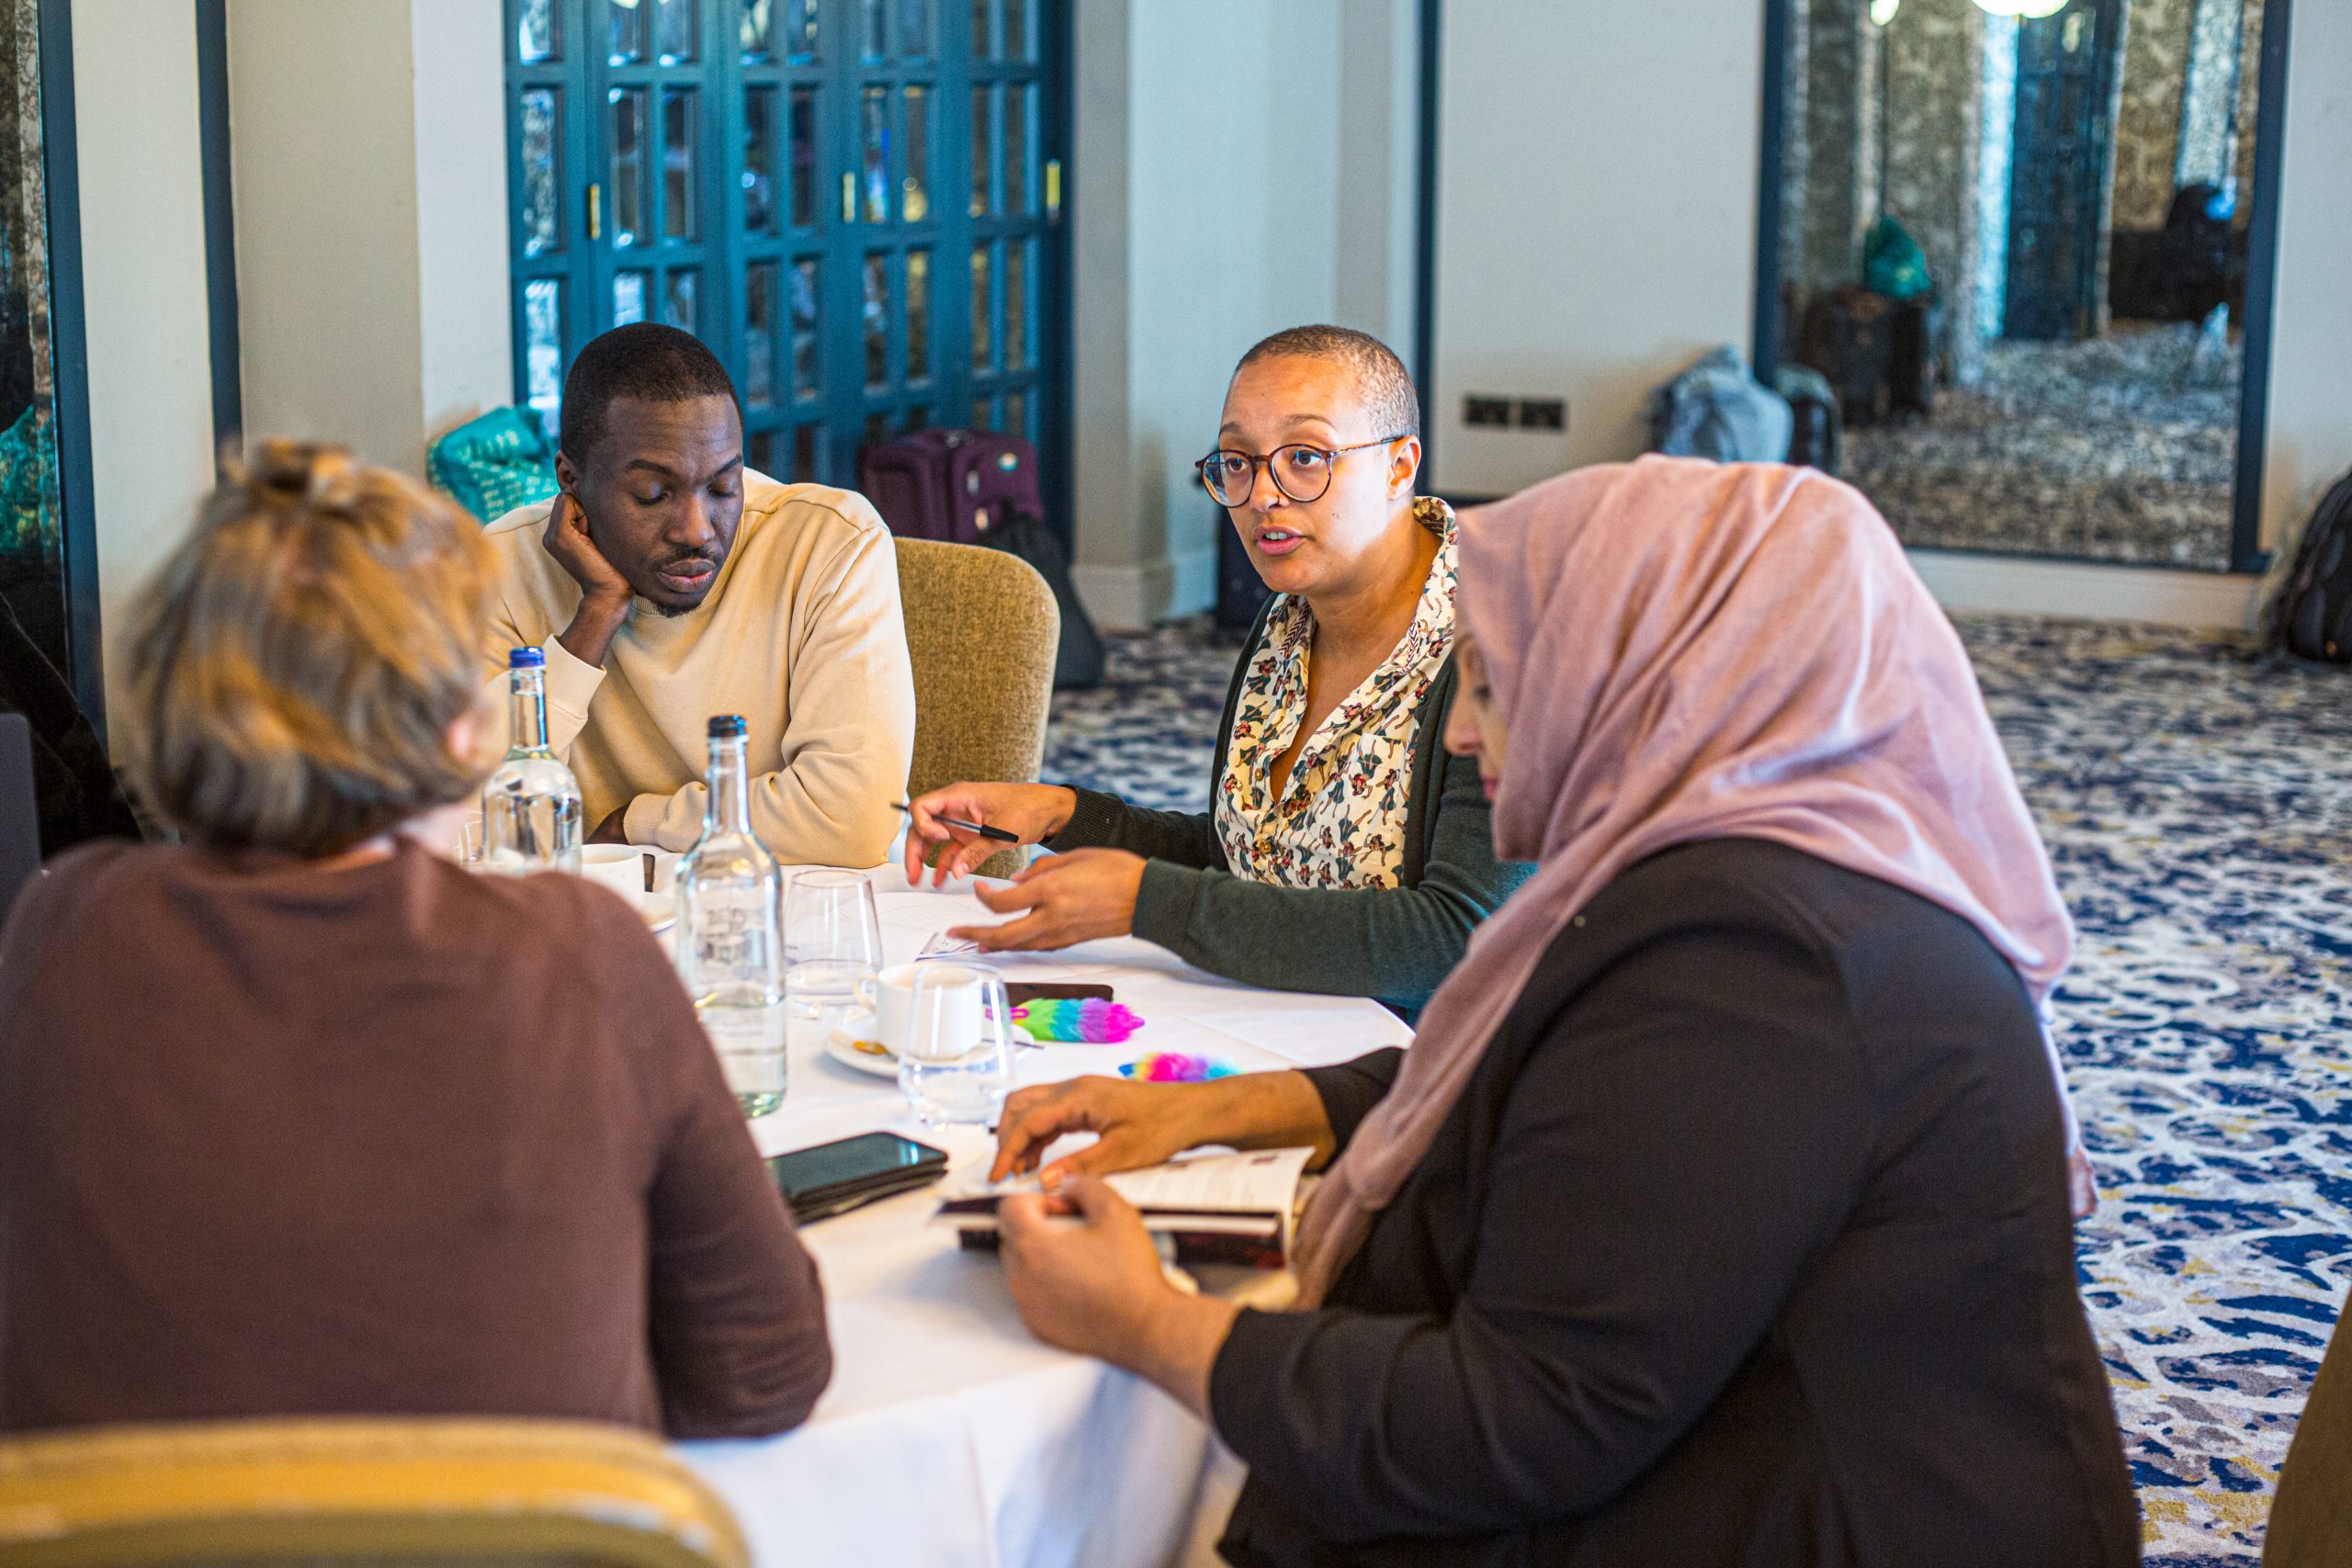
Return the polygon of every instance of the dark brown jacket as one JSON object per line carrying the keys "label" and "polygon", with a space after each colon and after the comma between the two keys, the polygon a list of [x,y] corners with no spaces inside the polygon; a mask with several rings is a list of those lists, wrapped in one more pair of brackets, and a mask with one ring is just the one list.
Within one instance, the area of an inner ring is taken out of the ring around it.
{"label": "dark brown jacket", "polygon": [[820,1288],[662,947],[620,899],[574,877],[478,878],[405,841],[390,861],[329,873],[288,858],[232,858],[183,847],[86,846],[27,889],[0,941],[0,1429],[276,1414],[518,1415],[612,1420],[687,1436],[769,1434],[804,1418],[831,1374]]}

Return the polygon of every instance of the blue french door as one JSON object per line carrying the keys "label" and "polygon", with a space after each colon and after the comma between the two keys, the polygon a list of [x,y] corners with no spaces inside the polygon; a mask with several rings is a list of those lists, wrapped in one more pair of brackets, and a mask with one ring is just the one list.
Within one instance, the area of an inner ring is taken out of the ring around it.
{"label": "blue french door", "polygon": [[659,319],[696,333],[719,355],[743,395],[749,462],[780,478],[853,485],[862,446],[933,423],[1001,430],[1036,441],[1045,456],[1049,491],[1067,490],[1064,233],[1066,0],[505,0],[514,310],[517,396],[553,424],[571,354],[591,335],[624,321]]}

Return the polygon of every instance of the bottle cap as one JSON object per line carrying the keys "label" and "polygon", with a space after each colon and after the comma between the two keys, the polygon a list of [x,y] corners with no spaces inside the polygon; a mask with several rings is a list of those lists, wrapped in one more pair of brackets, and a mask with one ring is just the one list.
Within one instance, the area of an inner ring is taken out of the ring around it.
{"label": "bottle cap", "polygon": [[543,650],[537,647],[514,648],[509,653],[509,669],[541,668],[546,663]]}
{"label": "bottle cap", "polygon": [[707,721],[707,738],[714,739],[739,739],[746,734],[746,723],[741,716],[734,715],[715,716]]}

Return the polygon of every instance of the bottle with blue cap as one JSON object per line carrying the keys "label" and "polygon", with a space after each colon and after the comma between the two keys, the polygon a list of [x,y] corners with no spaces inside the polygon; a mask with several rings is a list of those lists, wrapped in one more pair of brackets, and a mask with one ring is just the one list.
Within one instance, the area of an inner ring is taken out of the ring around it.
{"label": "bottle with blue cap", "polygon": [[511,750],[483,787],[484,870],[508,874],[523,874],[544,870],[581,871],[582,830],[581,792],[575,776],[548,745],[543,650],[535,647],[513,649],[509,660]]}
{"label": "bottle with blue cap", "polygon": [[786,1074],[781,881],[776,862],[753,833],[749,819],[746,726],[742,716],[729,715],[709,719],[707,788],[703,832],[681,860],[677,873],[676,964],[740,1107],[747,1117],[763,1116],[780,1108],[785,1097]]}

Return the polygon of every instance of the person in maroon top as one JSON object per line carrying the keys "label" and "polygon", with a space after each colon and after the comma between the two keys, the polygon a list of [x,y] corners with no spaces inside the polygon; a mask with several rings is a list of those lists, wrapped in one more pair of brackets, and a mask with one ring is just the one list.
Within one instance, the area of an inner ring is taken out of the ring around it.
{"label": "person in maroon top", "polygon": [[326,1414],[528,1416],[609,1420],[689,1437],[767,1435],[804,1420],[831,1372],[820,1285],[662,948],[621,899],[573,876],[476,877],[434,852],[483,775],[472,737],[487,552],[474,523],[417,485],[330,448],[274,442],[224,485],[136,608],[129,703],[136,784],[185,841],[76,849],[25,890],[0,939],[0,1427]]}

